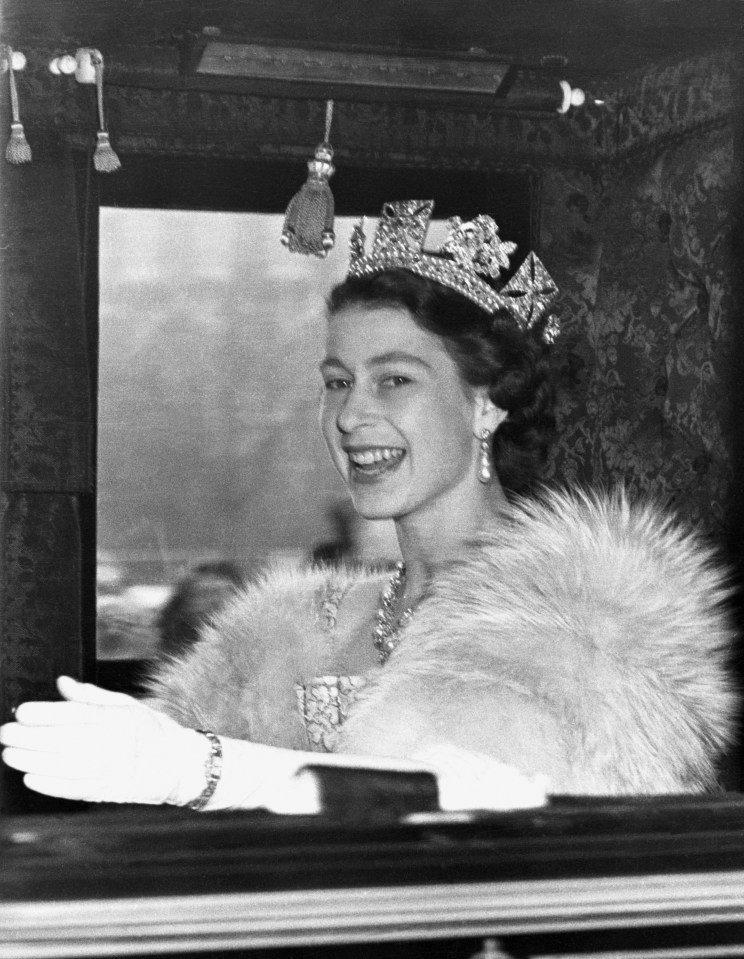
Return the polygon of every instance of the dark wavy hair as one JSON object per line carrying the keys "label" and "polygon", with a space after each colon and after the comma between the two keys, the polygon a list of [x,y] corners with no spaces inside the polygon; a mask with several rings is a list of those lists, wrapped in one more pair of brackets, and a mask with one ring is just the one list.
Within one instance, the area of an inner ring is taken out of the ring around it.
{"label": "dark wavy hair", "polygon": [[347,279],[332,290],[327,302],[328,312],[332,315],[353,304],[373,307],[396,306],[407,310],[419,327],[441,338],[447,351],[454,361],[464,382],[472,387],[486,387],[493,403],[509,414],[494,434],[492,450],[494,465],[504,490],[511,494],[527,493],[542,477],[555,424],[553,409],[554,397],[547,348],[533,333],[521,331],[508,312],[491,315],[460,294],[438,283],[400,269],[382,272],[370,277]]}

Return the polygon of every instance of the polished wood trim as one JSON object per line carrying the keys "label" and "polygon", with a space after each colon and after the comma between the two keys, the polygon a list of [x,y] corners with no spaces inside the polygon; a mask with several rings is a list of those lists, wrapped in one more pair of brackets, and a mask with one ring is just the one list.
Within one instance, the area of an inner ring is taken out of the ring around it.
{"label": "polished wood trim", "polygon": [[49,957],[120,956],[164,952],[308,946],[401,940],[637,928],[675,924],[707,924],[744,921],[744,871],[484,883],[255,893],[239,893],[68,901],[0,903],[0,959],[45,959]]}
{"label": "polished wood trim", "polygon": [[703,944],[692,946],[678,946],[667,948],[633,949],[632,954],[626,950],[620,951],[603,951],[572,953],[560,953],[553,955],[541,954],[535,955],[530,959],[630,959],[694,959],[740,959],[744,950],[744,945],[719,945]]}

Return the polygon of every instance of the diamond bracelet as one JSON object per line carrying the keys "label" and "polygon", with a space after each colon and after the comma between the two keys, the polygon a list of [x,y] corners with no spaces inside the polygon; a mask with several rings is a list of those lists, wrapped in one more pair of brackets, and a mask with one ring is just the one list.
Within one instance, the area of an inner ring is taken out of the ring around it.
{"label": "diamond bracelet", "polygon": [[205,763],[206,785],[200,795],[187,804],[187,808],[199,811],[204,809],[214,793],[221,777],[222,769],[222,745],[218,736],[209,730],[195,730],[206,737],[210,745],[210,751]]}

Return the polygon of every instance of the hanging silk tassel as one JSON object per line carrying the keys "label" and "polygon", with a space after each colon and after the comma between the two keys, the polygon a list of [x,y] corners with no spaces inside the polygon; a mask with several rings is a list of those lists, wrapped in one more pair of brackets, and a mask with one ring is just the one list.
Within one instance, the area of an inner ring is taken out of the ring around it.
{"label": "hanging silk tassel", "polygon": [[13,66],[13,50],[8,46],[6,51],[9,79],[12,116],[10,139],[7,144],[5,155],[8,162],[12,164],[21,164],[31,162],[32,156],[31,150],[26,138],[23,126],[19,118],[19,106]]}
{"label": "hanging silk tassel", "polygon": [[324,258],[335,244],[334,224],[334,199],[328,181],[335,171],[333,163],[333,150],[329,141],[333,112],[334,100],[328,100],[326,106],[326,120],[324,141],[315,149],[314,158],[308,161],[308,178],[290,202],[286,212],[281,242],[291,251]]}
{"label": "hanging silk tassel", "polygon": [[95,73],[99,129],[97,133],[97,142],[93,157],[94,168],[99,172],[113,173],[122,167],[118,156],[111,145],[104,118],[103,95],[103,58],[97,51],[93,56],[93,62]]}

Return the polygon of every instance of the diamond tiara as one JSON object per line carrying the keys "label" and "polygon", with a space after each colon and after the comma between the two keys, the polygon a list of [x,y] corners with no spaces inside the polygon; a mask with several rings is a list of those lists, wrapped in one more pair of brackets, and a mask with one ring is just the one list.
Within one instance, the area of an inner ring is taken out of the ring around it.
{"label": "diamond tiara", "polygon": [[[507,310],[522,331],[530,330],[541,320],[559,291],[539,258],[532,251],[508,283],[498,290],[483,280],[482,276],[498,279],[502,270],[509,268],[509,256],[516,251],[516,243],[501,240],[496,222],[489,215],[480,215],[468,223],[455,216],[448,221],[449,235],[438,252],[426,252],[423,247],[434,207],[434,200],[404,200],[384,203],[370,253],[365,250],[364,218],[355,226],[350,242],[351,252],[347,277],[368,277],[390,269],[403,269],[445,285],[471,300],[488,313]],[[559,331],[558,319],[549,316],[541,335],[546,342],[553,342]]]}

